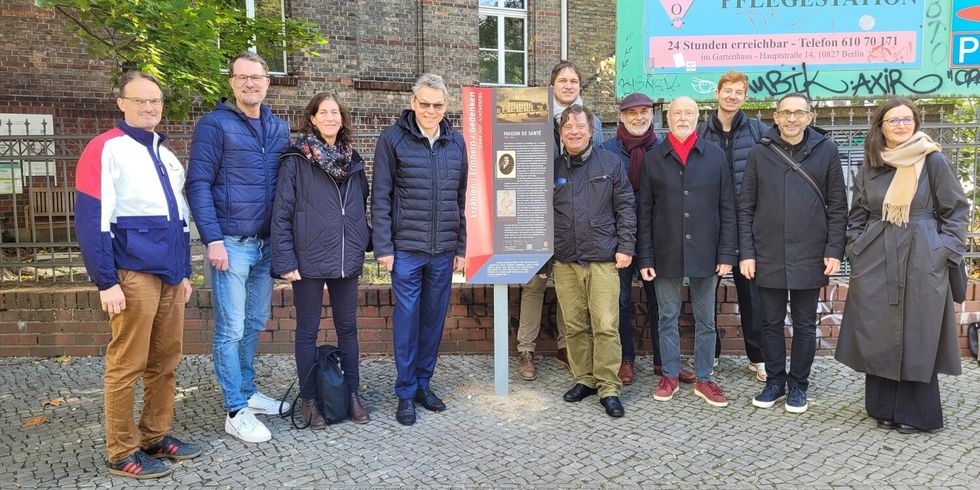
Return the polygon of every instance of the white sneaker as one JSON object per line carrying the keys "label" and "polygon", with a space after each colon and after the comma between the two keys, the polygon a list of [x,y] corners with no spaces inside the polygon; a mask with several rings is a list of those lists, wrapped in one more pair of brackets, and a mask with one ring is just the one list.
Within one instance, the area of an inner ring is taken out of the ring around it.
{"label": "white sneaker", "polygon": [[225,427],[225,431],[235,437],[245,442],[256,443],[269,441],[271,438],[271,434],[264,424],[257,419],[249,410],[240,410],[234,418],[226,415]]}
{"label": "white sneaker", "polygon": [[749,371],[754,372],[757,380],[761,382],[767,382],[767,376],[764,362],[756,363],[749,362],[748,367]]}
{"label": "white sneaker", "polygon": [[289,402],[274,399],[260,392],[256,392],[247,400],[249,411],[255,414],[272,415],[276,415],[280,413],[280,401],[282,405],[282,413],[287,413],[291,406]]}
{"label": "white sneaker", "polygon": [[[691,356],[688,361],[688,366],[692,368],[695,367],[695,360],[694,356]],[[719,359],[714,357],[712,365],[713,369],[714,368],[718,367],[719,363]]]}

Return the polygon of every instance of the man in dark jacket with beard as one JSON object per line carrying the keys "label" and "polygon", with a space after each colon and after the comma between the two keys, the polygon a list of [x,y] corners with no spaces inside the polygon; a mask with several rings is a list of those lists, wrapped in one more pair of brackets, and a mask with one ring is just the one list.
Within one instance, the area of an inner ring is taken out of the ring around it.
{"label": "man in dark jacket with beard", "polygon": [[616,155],[594,147],[591,140],[593,115],[584,106],[572,105],[560,114],[559,127],[563,150],[555,161],[554,220],[555,249],[553,269],[556,291],[565,322],[569,362],[576,384],[563,395],[566,402],[577,402],[597,393],[607,414],[613,417],[623,417],[624,409],[619,399],[621,382],[617,374],[621,361],[621,347],[618,332],[619,269],[628,268],[634,253],[636,222],[633,195],[625,170]]}
{"label": "man in dark jacket with beard", "polygon": [[467,165],[466,150],[463,138],[444,117],[448,101],[448,92],[442,77],[425,73],[414,83],[410,110],[405,110],[398,121],[382,133],[377,142],[373,172],[372,201],[373,245],[378,262],[391,272],[391,282],[395,300],[393,315],[393,343],[397,373],[395,392],[399,399],[396,420],[403,425],[412,425],[416,422],[415,401],[432,411],[445,411],[446,406],[430,387],[449,302],[452,274],[463,270],[466,237],[464,208]]}
{"label": "man in dark jacket with beard", "polygon": [[[799,93],[792,93],[780,98],[774,117],[777,124],[749,154],[738,206],[738,216],[741,274],[757,283],[763,317],[763,340],[767,379],[766,388],[752,400],[756,407],[769,408],[786,396],[785,411],[802,414],[807,408],[808,377],[815,353],[817,306],[820,288],[828,284],[828,277],[837,273],[844,254],[847,211],[846,193],[837,145],[809,125],[813,118],[808,97]],[[794,331],[789,374],[786,370],[784,324],[788,294]]]}
{"label": "man in dark jacket with beard", "polygon": [[[639,179],[645,153],[656,145],[658,140],[652,126],[653,114],[653,102],[647,95],[638,92],[625,96],[620,105],[620,121],[615,138],[603,142],[600,148],[619,155],[634,194],[634,202],[638,204]],[[632,385],[634,378],[635,348],[633,331],[632,286],[637,270],[635,261],[628,267],[619,270],[620,280],[619,315],[619,333],[622,346],[622,360],[618,376],[624,385]],[[661,363],[657,326],[658,310],[655,289],[652,281],[642,281],[646,295],[654,358],[654,372],[661,375]]]}
{"label": "man in dark jacket with beard", "polygon": [[[748,153],[761,137],[769,131],[769,127],[757,119],[748,117],[741,109],[747,98],[748,88],[748,79],[742,72],[730,71],[720,76],[715,94],[718,105],[717,111],[706,121],[699,123],[698,134],[702,139],[715,143],[724,150],[730,167],[735,188],[736,200],[740,193]],[[744,277],[736,266],[732,272],[737,293],[742,334],[749,363],[749,370],[755,373],[757,379],[764,382],[766,378],[764,361],[761,342],[761,317],[756,284]],[[721,346],[720,337],[717,337],[715,357],[720,356]]]}

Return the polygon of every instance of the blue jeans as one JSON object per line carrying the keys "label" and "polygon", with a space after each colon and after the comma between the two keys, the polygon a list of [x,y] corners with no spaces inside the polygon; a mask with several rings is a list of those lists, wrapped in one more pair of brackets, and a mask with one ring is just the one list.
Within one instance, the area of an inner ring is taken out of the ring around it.
{"label": "blue jeans", "polygon": [[399,399],[413,399],[418,388],[427,388],[434,371],[450,297],[455,252],[432,254],[421,252],[396,250],[391,278],[392,290],[396,299],[392,315],[393,329],[393,345],[397,374],[395,385],[395,392]]}
{"label": "blue jeans", "polygon": [[[618,269],[620,278],[619,319],[619,333],[622,345],[622,361],[635,362],[635,352],[633,319],[632,289],[634,276],[637,270],[637,262],[635,259],[628,268]],[[641,281],[646,295],[648,324],[651,332],[652,349],[654,356],[654,364],[658,366],[662,364],[659,348],[658,315],[659,316],[656,292],[653,281]]]}
{"label": "blue jeans", "polygon": [[230,413],[247,407],[247,401],[256,391],[254,383],[255,373],[253,363],[258,343],[259,333],[265,329],[270,315],[273,280],[271,273],[271,248],[268,240],[251,237],[224,236],[224,244],[228,254],[229,268],[225,271],[217,271],[212,265],[214,321],[213,356],[216,376],[222,390],[225,409]]}
{"label": "blue jeans", "polygon": [[[695,318],[695,372],[698,382],[710,381],[716,340],[714,319],[716,276],[689,278],[691,299]],[[663,373],[665,377],[678,378],[680,371],[680,346],[678,324],[683,298],[683,278],[670,278],[657,276],[654,281],[659,307],[659,320],[660,348],[663,365]]]}

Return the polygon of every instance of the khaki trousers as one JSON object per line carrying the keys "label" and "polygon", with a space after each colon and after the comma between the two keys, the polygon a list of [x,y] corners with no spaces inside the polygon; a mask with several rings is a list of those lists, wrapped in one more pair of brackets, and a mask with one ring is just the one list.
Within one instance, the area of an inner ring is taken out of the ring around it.
{"label": "khaki trousers", "polygon": [[[181,287],[167,285],[156,275],[119,269],[117,274],[126,302],[126,309],[110,318],[112,338],[107,347],[105,365],[104,397],[106,425],[106,443],[110,462],[116,462],[136,452],[139,448],[153,445],[164,437],[171,426],[175,392],[175,371],[181,356],[185,305]],[[144,386],[143,405],[138,427],[139,435],[133,418],[136,382],[142,377]]]}
{"label": "khaki trousers", "polygon": [[569,361],[571,370],[576,382],[599,390],[599,397],[619,396],[622,384],[618,376],[622,355],[622,351],[618,328],[620,279],[618,271],[612,262],[594,262],[584,265],[554,261],[553,270],[559,305],[565,320]]}
{"label": "khaki trousers", "polygon": [[[547,286],[548,280],[535,274],[522,289],[520,315],[517,336],[517,352],[535,352],[535,342],[539,336],[542,317],[543,302]],[[565,324],[560,305],[556,313],[557,333],[557,349],[566,349],[565,334]]]}

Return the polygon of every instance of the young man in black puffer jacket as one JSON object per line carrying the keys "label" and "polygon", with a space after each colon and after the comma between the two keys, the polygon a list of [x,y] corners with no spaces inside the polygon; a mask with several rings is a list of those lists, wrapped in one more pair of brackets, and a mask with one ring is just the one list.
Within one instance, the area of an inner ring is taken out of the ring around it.
{"label": "young man in black puffer jacket", "polygon": [[[768,133],[769,127],[756,118],[751,118],[741,110],[748,96],[748,79],[742,72],[730,71],[720,77],[715,94],[718,104],[718,109],[709,119],[698,124],[698,136],[707,141],[715,143],[724,150],[730,167],[735,188],[736,200],[741,191],[741,186],[749,152],[762,136]],[[749,360],[749,370],[753,372],[759,381],[766,382],[766,377],[761,336],[761,317],[756,284],[742,275],[736,266],[732,271],[738,298],[740,321],[746,354]],[[720,335],[716,341],[715,364],[721,351]]]}

